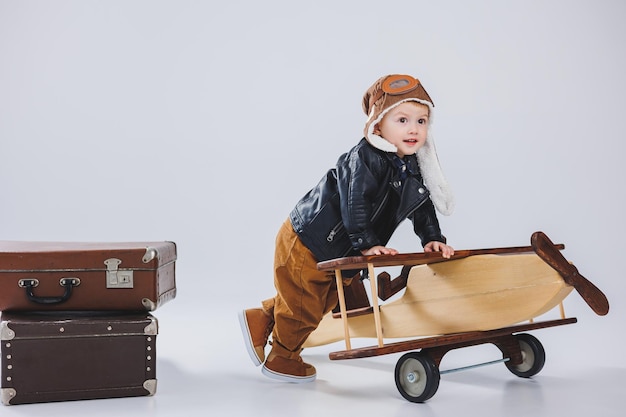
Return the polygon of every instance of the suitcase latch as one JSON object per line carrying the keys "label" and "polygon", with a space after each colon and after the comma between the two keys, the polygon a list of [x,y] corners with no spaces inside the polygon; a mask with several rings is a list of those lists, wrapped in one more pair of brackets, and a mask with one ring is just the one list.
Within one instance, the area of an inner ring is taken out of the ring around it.
{"label": "suitcase latch", "polygon": [[107,268],[106,275],[106,288],[133,288],[133,270],[128,270],[118,269],[118,266],[123,262],[119,259],[115,258],[111,258],[103,261]]}

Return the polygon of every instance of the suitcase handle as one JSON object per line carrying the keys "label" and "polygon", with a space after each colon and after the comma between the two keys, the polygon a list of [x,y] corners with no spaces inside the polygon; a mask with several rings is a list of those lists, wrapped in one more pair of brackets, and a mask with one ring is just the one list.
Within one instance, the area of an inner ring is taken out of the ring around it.
{"label": "suitcase handle", "polygon": [[60,296],[45,296],[47,297],[36,296],[33,289],[39,285],[39,280],[32,278],[29,279],[21,279],[17,282],[19,287],[25,288],[27,298],[31,301],[38,304],[44,304],[48,305],[53,304],[59,304],[68,300],[72,294],[73,287],[80,285],[80,278],[64,278],[60,279],[60,285],[65,288],[64,294]]}

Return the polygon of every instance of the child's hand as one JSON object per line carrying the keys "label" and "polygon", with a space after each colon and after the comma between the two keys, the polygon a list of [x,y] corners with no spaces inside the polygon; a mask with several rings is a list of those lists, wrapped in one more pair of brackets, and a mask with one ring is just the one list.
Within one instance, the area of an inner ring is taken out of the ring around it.
{"label": "child's hand", "polygon": [[444,243],[436,241],[432,241],[424,246],[424,252],[441,252],[443,257],[449,259],[454,253],[454,249],[450,246]]}
{"label": "child's hand", "polygon": [[366,256],[373,255],[381,255],[386,254],[395,255],[399,252],[396,249],[384,247],[385,246],[375,246],[365,250],[361,250],[362,255]]}

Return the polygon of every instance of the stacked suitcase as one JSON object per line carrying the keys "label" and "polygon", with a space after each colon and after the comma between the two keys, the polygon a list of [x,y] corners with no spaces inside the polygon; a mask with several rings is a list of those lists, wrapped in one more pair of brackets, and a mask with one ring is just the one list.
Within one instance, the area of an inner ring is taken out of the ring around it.
{"label": "stacked suitcase", "polygon": [[0,242],[0,337],[1,367],[0,401],[6,405],[42,402],[152,395],[156,392],[156,341],[158,322],[151,312],[176,296],[175,271],[176,245],[172,242],[82,243],[56,242]]}

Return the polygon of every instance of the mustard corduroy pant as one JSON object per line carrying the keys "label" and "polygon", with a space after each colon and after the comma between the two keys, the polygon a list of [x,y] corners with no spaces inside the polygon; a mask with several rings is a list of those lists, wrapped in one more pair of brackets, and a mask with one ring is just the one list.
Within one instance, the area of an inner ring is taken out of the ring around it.
{"label": "mustard corduroy pant", "polygon": [[[263,309],[271,314],[272,310],[275,322],[273,333],[273,344],[277,343],[282,347],[291,352],[299,352],[302,346],[308,337],[317,327],[323,316],[337,305],[338,298],[335,281],[334,274],[317,270],[317,261],[309,249],[303,244],[294,230],[288,218],[280,228],[276,240],[274,267],[274,282],[277,293],[275,297],[263,301]],[[278,352],[283,349],[274,350]]]}

